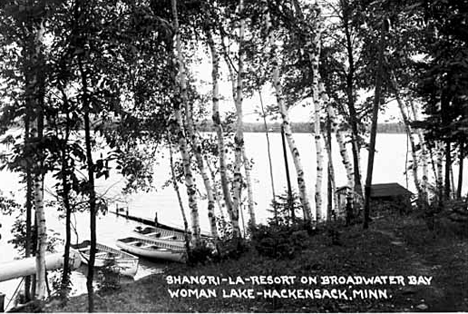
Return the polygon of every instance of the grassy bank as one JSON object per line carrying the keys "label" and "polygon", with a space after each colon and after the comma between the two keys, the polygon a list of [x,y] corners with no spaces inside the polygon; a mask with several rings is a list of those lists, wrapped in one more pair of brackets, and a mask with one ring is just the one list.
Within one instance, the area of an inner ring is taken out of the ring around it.
{"label": "grassy bank", "polygon": [[[328,231],[305,239],[305,249],[293,259],[272,259],[259,256],[253,248],[238,259],[193,267],[172,264],[163,275],[154,275],[130,284],[122,285],[120,289],[112,291],[102,291],[97,294],[97,311],[106,312],[337,312],[468,311],[468,247],[466,233],[450,224],[436,226],[436,231],[429,231],[423,220],[413,216],[392,216],[375,219],[369,230],[363,231],[360,225],[341,229],[338,241],[332,242]],[[278,290],[319,289],[323,299],[265,298],[256,294],[254,298],[223,297],[222,290],[230,295],[231,289],[253,289],[255,293],[267,290]],[[373,285],[364,285],[356,282],[334,285],[321,285],[320,280],[328,279],[332,276],[359,276],[354,278],[371,278],[377,276],[398,276],[393,283],[377,282]],[[220,286],[215,282],[200,284],[178,283],[168,284],[168,276],[211,276],[221,279]],[[71,312],[86,312],[86,296],[71,298],[66,307],[49,306],[48,311]],[[285,276],[295,276],[295,283],[287,282],[273,284],[258,284],[244,279],[260,275]],[[199,296],[171,298],[167,290],[195,289],[216,292],[216,297],[205,298],[203,293]],[[342,298],[353,296],[354,290],[368,290],[384,292],[377,298],[358,292],[352,300]],[[330,291],[334,289],[345,291],[340,299],[328,298],[325,290]],[[318,285],[307,285],[300,282],[301,276],[319,279]],[[241,277],[245,283],[232,284],[221,280],[230,278],[234,281]],[[421,281],[414,285],[410,284],[414,278]],[[432,277],[429,284],[424,280]],[[402,278],[404,285],[397,281]]]}

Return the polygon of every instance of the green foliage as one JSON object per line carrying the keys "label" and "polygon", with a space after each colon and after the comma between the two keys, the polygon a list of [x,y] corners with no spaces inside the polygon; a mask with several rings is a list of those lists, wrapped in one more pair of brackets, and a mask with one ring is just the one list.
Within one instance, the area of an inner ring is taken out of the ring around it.
{"label": "green foliage", "polygon": [[[301,214],[302,208],[302,204],[296,191],[292,191],[292,196],[290,200],[287,190],[283,194],[275,196],[277,198],[272,201],[270,205],[272,207],[267,211],[274,213],[276,208],[278,222],[275,222],[275,218],[269,218],[269,224],[277,223],[280,225],[289,225],[293,224],[297,222],[302,222],[300,218],[298,218]],[[294,218],[292,215],[294,212]]]}
{"label": "green foliage", "polygon": [[248,246],[246,241],[241,238],[231,238],[220,239],[216,241],[214,240],[208,240],[202,239],[200,243],[189,251],[187,265],[194,266],[201,264],[203,265],[207,263],[218,263],[225,260],[240,258],[244,253],[248,251]]}
{"label": "green foliage", "polygon": [[104,263],[104,266],[99,268],[98,275],[99,282],[98,285],[100,292],[107,293],[117,290],[121,289],[120,278],[120,270],[116,263],[115,258],[107,258]]}
{"label": "green foliage", "polygon": [[468,207],[467,198],[460,198],[458,199],[438,200],[429,204],[423,213],[428,229],[438,235],[459,236],[463,238],[468,236]]}
{"label": "green foliage", "polygon": [[[13,244],[14,248],[22,255],[24,254],[26,246],[26,223],[23,217],[18,216],[12,227],[11,232],[13,235],[13,239],[9,240],[9,243]],[[48,241],[46,249],[47,252],[56,252],[55,247],[60,243],[64,241],[61,238],[60,234],[51,229],[48,229],[47,236]],[[36,247],[37,239],[37,234],[36,227],[32,225],[31,230],[32,237],[30,242],[31,246],[31,250],[33,253]]]}
{"label": "green foliage", "polygon": [[18,210],[22,210],[22,205],[16,202],[15,198],[14,200],[14,195],[12,194],[8,196],[3,195],[2,191],[0,191],[0,213],[4,214],[5,215],[10,215],[14,212]]}
{"label": "green foliage", "polygon": [[204,264],[208,262],[213,260],[218,253],[213,243],[203,239],[197,245],[189,250],[187,260],[187,264],[191,266],[195,266],[199,264]]}
{"label": "green foliage", "polygon": [[283,224],[282,225],[278,225],[271,223],[268,225],[260,225],[251,228],[251,242],[260,255],[279,259],[288,258],[292,259],[305,248],[305,241],[308,237],[308,232],[305,230],[303,225],[298,224],[291,227]]}

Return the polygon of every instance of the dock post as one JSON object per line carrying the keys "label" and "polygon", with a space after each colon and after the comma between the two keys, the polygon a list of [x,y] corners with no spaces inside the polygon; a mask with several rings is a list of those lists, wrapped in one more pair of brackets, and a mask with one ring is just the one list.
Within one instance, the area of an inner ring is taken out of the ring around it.
{"label": "dock post", "polygon": [[0,292],[0,312],[4,312],[5,309],[4,308],[5,294],[4,294]]}
{"label": "dock post", "polygon": [[127,205],[126,212],[126,218],[128,221],[129,215],[129,209]]}

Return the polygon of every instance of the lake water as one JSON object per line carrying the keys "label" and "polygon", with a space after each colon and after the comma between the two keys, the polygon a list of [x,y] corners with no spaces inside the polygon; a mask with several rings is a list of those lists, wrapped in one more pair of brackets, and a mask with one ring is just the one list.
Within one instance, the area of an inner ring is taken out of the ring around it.
{"label": "lake water", "polygon": [[[158,163],[155,167],[154,185],[157,191],[146,193],[140,193],[123,198],[120,192],[125,180],[117,175],[113,175],[107,180],[97,180],[98,193],[106,193],[106,197],[114,200],[119,199],[118,205],[128,207],[131,215],[152,219],[157,211],[159,221],[168,225],[182,226],[182,220],[177,198],[172,186],[161,188],[170,176],[168,154],[161,154],[157,158]],[[405,165],[407,146],[407,137],[403,134],[378,134],[374,170],[373,183],[397,182],[415,192],[412,176],[405,177]],[[262,133],[246,133],[245,140],[247,153],[254,161],[252,173],[256,215],[258,222],[265,222],[272,214],[267,211],[272,198],[266,136]],[[97,229],[99,243],[115,246],[115,240],[129,234],[137,224],[110,214],[98,216]],[[294,137],[300,152],[311,203],[314,207],[314,199],[316,166],[315,143],[312,134],[295,134]],[[286,177],[280,133],[271,133],[270,137],[276,194],[282,193],[286,188]],[[2,228],[0,230],[2,237],[0,241],[0,262],[12,260],[16,255],[16,251],[7,242],[11,237],[10,230],[16,216],[5,216],[1,217]],[[5,194],[12,192],[18,201],[24,202],[24,188],[19,182],[19,174],[1,171],[0,189]],[[332,143],[336,186],[346,185],[346,175],[336,141]],[[89,239],[89,214],[83,213],[74,215],[73,219],[79,240]],[[50,209],[47,213],[47,227],[64,236],[64,221],[57,218],[58,213]],[[144,260],[135,279],[137,279],[160,270],[164,265]],[[206,209],[206,201],[200,200],[199,205],[201,226],[207,231],[209,226]],[[84,292],[84,277],[80,272],[74,272],[74,293]],[[0,291],[10,296],[18,284],[18,280],[0,283]],[[297,186],[294,165],[289,154],[289,164],[293,186]],[[361,164],[364,179],[367,165],[367,151],[363,150]],[[326,205],[326,172],[325,170],[322,189],[324,202],[324,212]],[[202,192],[204,188],[201,178],[197,178],[195,183]],[[245,207],[242,212],[246,223],[249,216]],[[52,191],[50,179],[45,181],[47,189]],[[186,196],[184,188],[181,184],[181,192],[185,202]],[[464,175],[468,175],[467,166]],[[116,204],[111,204],[112,211]]]}

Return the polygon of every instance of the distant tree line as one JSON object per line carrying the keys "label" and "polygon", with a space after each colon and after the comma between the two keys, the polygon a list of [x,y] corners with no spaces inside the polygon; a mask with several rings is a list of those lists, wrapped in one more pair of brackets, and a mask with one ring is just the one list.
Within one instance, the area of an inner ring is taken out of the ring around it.
{"label": "distant tree line", "polygon": [[[405,127],[403,123],[379,123],[377,127],[377,133],[391,133],[402,134],[406,132]],[[313,128],[310,123],[304,122],[299,122],[291,124],[291,128],[293,133],[314,133]],[[265,133],[265,126],[263,123],[255,122],[244,122],[244,132],[253,133]],[[205,120],[199,124],[198,129],[203,132],[212,132],[213,128],[213,124],[210,120]],[[277,133],[281,132],[281,127],[282,123],[278,122],[274,122],[272,123],[267,123],[267,130],[273,133]],[[351,128],[343,126],[340,131],[350,132]],[[325,129],[325,126],[322,122],[322,129]]]}

